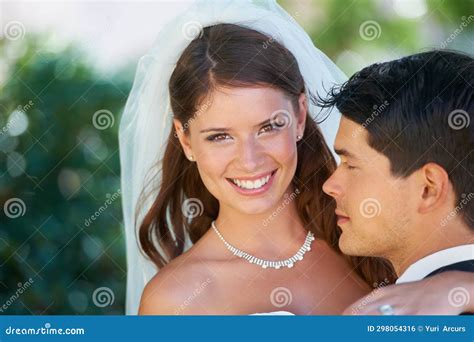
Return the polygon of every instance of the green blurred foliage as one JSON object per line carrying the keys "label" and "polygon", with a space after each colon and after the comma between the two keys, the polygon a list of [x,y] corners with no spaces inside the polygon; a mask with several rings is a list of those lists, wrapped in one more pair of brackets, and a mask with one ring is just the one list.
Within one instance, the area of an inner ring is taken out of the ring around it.
{"label": "green blurred foliage", "polygon": [[[300,1],[284,0],[279,1],[282,5],[310,35],[315,45],[330,57],[349,76],[361,68],[377,61],[388,60],[426,50],[440,47],[474,53],[474,17],[468,18],[474,15],[474,0],[391,0],[308,0]],[[395,9],[396,2],[405,3],[416,8],[416,3],[425,8],[425,13],[418,17],[410,18],[402,16]],[[458,29],[462,31],[447,46],[442,46],[443,42]],[[361,32],[365,26],[365,34],[373,39],[363,39]]]}
{"label": "green blurred foliage", "polygon": [[[20,199],[24,204],[19,217],[9,217],[5,208],[1,211],[0,230],[0,309],[7,302],[6,314],[76,314],[124,313],[126,269],[125,262],[123,228],[121,222],[119,163],[117,135],[120,114],[131,86],[132,74],[127,74],[127,78],[108,77],[95,72],[83,62],[84,56],[72,48],[51,52],[40,45],[45,39],[26,37],[21,41],[0,40],[1,56],[18,55],[14,60],[8,58],[7,77],[0,91],[0,127],[11,127],[8,120],[14,118],[11,114],[21,106],[29,121],[25,132],[18,136],[10,136],[5,130],[0,131],[0,202],[2,206],[10,199]],[[100,110],[112,112],[114,123],[108,122],[108,129],[97,129],[93,123],[93,114]],[[26,162],[25,171],[18,175],[18,153]],[[100,287],[110,288],[109,294],[95,295],[97,306],[94,302],[94,291]],[[31,278],[33,283],[17,298],[17,291]],[[97,216],[97,220],[86,223],[91,216]],[[17,155],[16,163],[8,159]],[[15,213],[12,206],[10,216]]]}

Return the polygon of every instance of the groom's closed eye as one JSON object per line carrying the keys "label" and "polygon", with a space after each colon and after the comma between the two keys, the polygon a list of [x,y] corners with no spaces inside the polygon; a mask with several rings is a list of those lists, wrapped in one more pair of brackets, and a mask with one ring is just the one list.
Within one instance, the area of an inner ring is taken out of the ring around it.
{"label": "groom's closed eye", "polygon": [[346,161],[341,161],[341,164],[347,167],[348,170],[353,170],[357,168],[356,166],[351,165]]}
{"label": "groom's closed eye", "polygon": [[353,163],[359,160],[356,155],[346,149],[342,148],[335,148],[335,152],[341,157],[341,165],[345,167],[349,170],[352,170],[357,169],[357,166]]}

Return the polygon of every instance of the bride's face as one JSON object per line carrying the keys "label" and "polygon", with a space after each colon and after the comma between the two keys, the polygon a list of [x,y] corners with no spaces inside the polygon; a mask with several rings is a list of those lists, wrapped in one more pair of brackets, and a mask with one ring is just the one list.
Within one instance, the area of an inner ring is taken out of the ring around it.
{"label": "bride's face", "polygon": [[303,93],[299,99],[299,108],[296,114],[291,102],[282,91],[270,87],[220,89],[212,94],[209,101],[202,103],[194,117],[186,124],[189,128],[189,136],[181,133],[182,125],[178,120],[173,121],[182,146],[187,155],[193,155],[203,182],[211,194],[219,200],[221,206],[229,206],[247,214],[262,213],[278,205],[285,192],[292,191],[291,182],[295,173],[297,162],[296,136],[303,135],[307,109],[306,98]]}

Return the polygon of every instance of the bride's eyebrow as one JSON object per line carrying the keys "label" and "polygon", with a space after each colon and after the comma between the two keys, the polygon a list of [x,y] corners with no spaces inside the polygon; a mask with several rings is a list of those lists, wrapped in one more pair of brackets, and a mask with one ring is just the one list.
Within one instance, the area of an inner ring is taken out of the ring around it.
{"label": "bride's eyebrow", "polygon": [[[231,130],[231,128],[208,128],[200,131],[200,133],[205,133],[209,132],[214,131],[226,132]],[[272,118],[269,118],[260,123],[255,125],[254,127],[258,127],[269,123],[272,121]]]}

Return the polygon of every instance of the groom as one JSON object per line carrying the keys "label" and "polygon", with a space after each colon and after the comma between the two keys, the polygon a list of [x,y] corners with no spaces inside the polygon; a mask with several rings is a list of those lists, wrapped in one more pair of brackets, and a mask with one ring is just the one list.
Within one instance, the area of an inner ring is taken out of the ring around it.
{"label": "groom", "polygon": [[[330,97],[321,102],[327,107],[337,106],[342,116],[334,147],[341,160],[340,165],[324,185],[323,190],[336,200],[338,224],[342,231],[339,243],[342,252],[350,255],[383,257],[391,261],[398,276],[397,283],[416,281],[447,270],[458,270],[474,272],[474,59],[469,56],[449,51],[433,51],[413,55],[389,62],[373,64],[357,73],[338,89],[333,90]],[[397,313],[389,304],[379,308],[383,314]]]}

